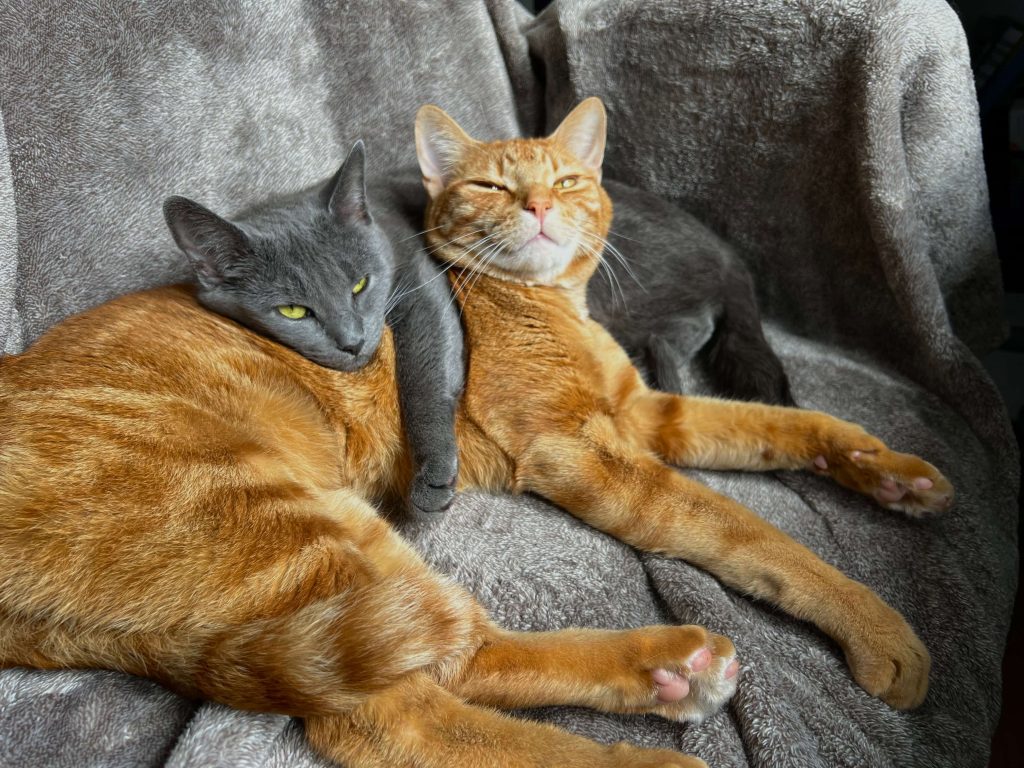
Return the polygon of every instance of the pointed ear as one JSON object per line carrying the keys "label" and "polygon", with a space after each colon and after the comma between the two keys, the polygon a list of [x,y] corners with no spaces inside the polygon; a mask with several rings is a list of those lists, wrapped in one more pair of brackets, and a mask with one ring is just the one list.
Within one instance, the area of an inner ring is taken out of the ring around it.
{"label": "pointed ear", "polygon": [[324,191],[325,203],[329,212],[339,221],[344,222],[372,223],[372,218],[368,209],[365,181],[365,150],[363,140],[358,140],[350,150],[348,155],[339,169],[329,182]]}
{"label": "pointed ear", "polygon": [[606,139],[606,111],[599,97],[591,97],[584,100],[568,114],[556,130],[549,138],[559,144],[570,152],[585,165],[596,173],[600,179]]}
{"label": "pointed ear", "polygon": [[449,181],[452,168],[458,163],[466,149],[476,142],[464,132],[460,126],[440,108],[433,105],[424,105],[418,111],[415,123],[415,139],[417,154],[422,173],[424,185],[431,198],[437,197]]}
{"label": "pointed ear", "polygon": [[248,240],[239,228],[197,203],[184,197],[172,196],[165,201],[163,207],[164,217],[179,248],[187,255],[199,282],[208,289],[221,284],[234,266],[249,250]]}

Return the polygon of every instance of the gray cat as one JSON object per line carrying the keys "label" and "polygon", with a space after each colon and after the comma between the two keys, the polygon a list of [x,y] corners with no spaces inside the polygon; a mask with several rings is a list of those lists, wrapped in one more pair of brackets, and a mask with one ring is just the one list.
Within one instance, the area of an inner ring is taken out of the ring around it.
{"label": "gray cat", "polygon": [[416,469],[410,493],[410,504],[422,513],[446,510],[453,498],[458,465],[453,416],[463,383],[462,335],[457,315],[450,307],[450,289],[440,269],[420,247],[419,228],[425,201],[419,170],[366,189],[364,145],[358,141],[332,179],[292,194],[278,196],[247,209],[229,221],[185,197],[171,197],[164,203],[164,214],[176,242],[188,257],[198,281],[197,297],[204,306],[260,332],[325,367],[351,371],[365,365],[377,348],[386,319],[394,333],[403,421]]}
{"label": "gray cat", "polygon": [[[170,197],[163,209],[175,240],[189,258],[198,280],[198,298],[206,307],[267,335],[323,366],[351,371],[365,364],[377,348],[385,319],[393,328],[403,421],[416,469],[410,496],[411,507],[421,512],[444,511],[452,502],[458,465],[453,416],[463,386],[464,368],[462,332],[444,272],[423,249],[419,231],[426,200],[418,168],[388,176],[388,181],[366,185],[363,144],[358,141],[337,173],[329,180],[293,194],[276,197],[245,210],[230,222],[184,197]],[[656,196],[612,181],[605,182],[615,208],[613,244],[604,277],[592,279],[587,301],[591,312],[648,371],[652,386],[682,392],[678,368],[699,352],[705,355],[713,387],[725,396],[792,404],[786,373],[764,338],[751,277],[729,248],[694,218]]]}
{"label": "gray cat", "polygon": [[606,178],[602,183],[614,203],[613,221],[604,260],[606,266],[588,284],[588,307],[593,318],[607,328],[646,373],[651,387],[683,394],[679,368],[699,353],[715,393],[723,397],[795,406],[784,369],[763,335],[760,313],[750,273],[728,245],[690,214],[654,194]]}

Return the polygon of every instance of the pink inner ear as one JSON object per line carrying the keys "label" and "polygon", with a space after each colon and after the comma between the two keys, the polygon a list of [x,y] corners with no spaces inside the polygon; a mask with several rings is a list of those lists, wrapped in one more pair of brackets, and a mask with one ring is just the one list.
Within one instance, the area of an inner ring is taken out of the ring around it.
{"label": "pink inner ear", "polygon": [[432,198],[437,196],[443,189],[449,178],[451,168],[458,162],[467,144],[472,143],[472,139],[460,128],[456,122],[440,109],[428,106],[420,109],[415,126],[415,139],[417,154],[426,189]]}
{"label": "pink inner ear", "polygon": [[568,115],[552,137],[560,143],[582,162],[596,172],[600,173],[600,168],[603,161],[606,133],[604,110],[599,101],[588,99]]}
{"label": "pink inner ear", "polygon": [[420,130],[417,125],[416,145],[418,158],[425,185],[432,198],[444,188],[444,175],[442,161],[436,147],[436,136],[430,134],[428,129]]}

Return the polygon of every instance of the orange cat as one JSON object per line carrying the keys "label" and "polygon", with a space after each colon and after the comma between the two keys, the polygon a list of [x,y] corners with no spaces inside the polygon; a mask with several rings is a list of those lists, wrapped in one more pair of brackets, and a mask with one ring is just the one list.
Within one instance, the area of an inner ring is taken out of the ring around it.
{"label": "orange cat", "polygon": [[879,500],[884,506],[914,514],[945,510],[952,501],[952,487],[933,466],[915,457],[893,452],[859,427],[821,413],[748,403],[671,395],[648,389],[612,336],[586,316],[585,286],[596,267],[611,218],[611,203],[600,185],[605,139],[605,110],[598,99],[587,99],[572,112],[550,138],[481,143],[470,138],[443,110],[425,105],[416,118],[417,151],[430,202],[424,228],[438,260],[455,265],[450,273],[462,312],[469,363],[459,425],[462,482],[472,486],[534,492],[552,500],[586,522],[638,548],[685,559],[712,572],[724,582],[812,622],[838,642],[859,685],[896,708],[913,708],[923,702],[928,686],[929,655],[906,621],[868,588],[849,579],[741,505],[676,472],[670,465],[741,470],[810,469]]}
{"label": "orange cat", "polygon": [[509,718],[489,709],[571,704],[627,713],[653,713],[676,720],[698,720],[716,710],[734,692],[738,668],[731,642],[697,627],[652,627],[627,631],[571,630],[519,634],[498,629],[468,592],[430,570],[367,502],[395,497],[409,486],[410,460],[399,420],[392,336],[386,329],[369,365],[351,374],[330,370],[200,307],[191,289],[178,287],[127,296],[61,323],[20,356],[0,358],[0,666],[106,667],[155,678],[176,691],[242,708],[304,717],[309,740],[321,753],[352,768],[699,767],[705,763],[673,752],[595,743],[546,725]]}
{"label": "orange cat", "polygon": [[[731,642],[695,626],[516,634],[499,629],[465,590],[431,571],[378,515],[370,502],[392,499],[409,486],[410,462],[399,420],[392,337],[386,329],[368,366],[350,374],[322,368],[279,345],[200,308],[190,288],[170,288],[124,297],[60,324],[20,356],[0,358],[0,666],[106,667],[155,678],[174,690],[237,707],[302,716],[313,747],[348,766],[641,768],[702,766],[701,760],[668,751],[601,745],[548,726],[501,716],[489,708],[570,704],[696,721],[714,711],[735,691],[738,666]],[[571,212],[588,209],[592,235],[602,235],[611,210],[598,185],[605,122],[600,104],[587,101],[549,139],[477,145],[436,109],[420,114],[418,139],[436,224],[457,238],[482,225],[494,233],[495,252],[448,248],[444,255],[484,269],[456,275],[469,343],[469,380],[457,419],[464,484],[536,491],[634,545],[691,559],[733,584],[815,622],[842,644],[858,682],[897,707],[919,704],[927,685],[927,653],[896,612],[743,508],[679,475],[662,462],[755,468],[817,466],[842,482],[911,509],[940,508],[949,502],[950,487],[929,464],[890,451],[862,430],[821,414],[665,395],[647,391],[619,348],[585,317],[582,288],[595,265],[592,245],[555,224]],[[536,218],[530,250],[505,252],[524,216]],[[565,246],[552,251],[544,236]]]}

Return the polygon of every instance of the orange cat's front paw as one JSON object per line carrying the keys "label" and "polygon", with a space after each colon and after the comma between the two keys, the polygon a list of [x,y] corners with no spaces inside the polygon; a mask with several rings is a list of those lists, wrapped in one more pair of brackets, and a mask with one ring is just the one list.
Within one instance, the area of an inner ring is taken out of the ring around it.
{"label": "orange cat's front paw", "polygon": [[954,501],[953,485],[932,465],[916,456],[891,451],[873,437],[862,448],[851,448],[816,456],[809,468],[816,473],[831,476],[842,485],[872,497],[883,507],[917,517],[948,511]]}

